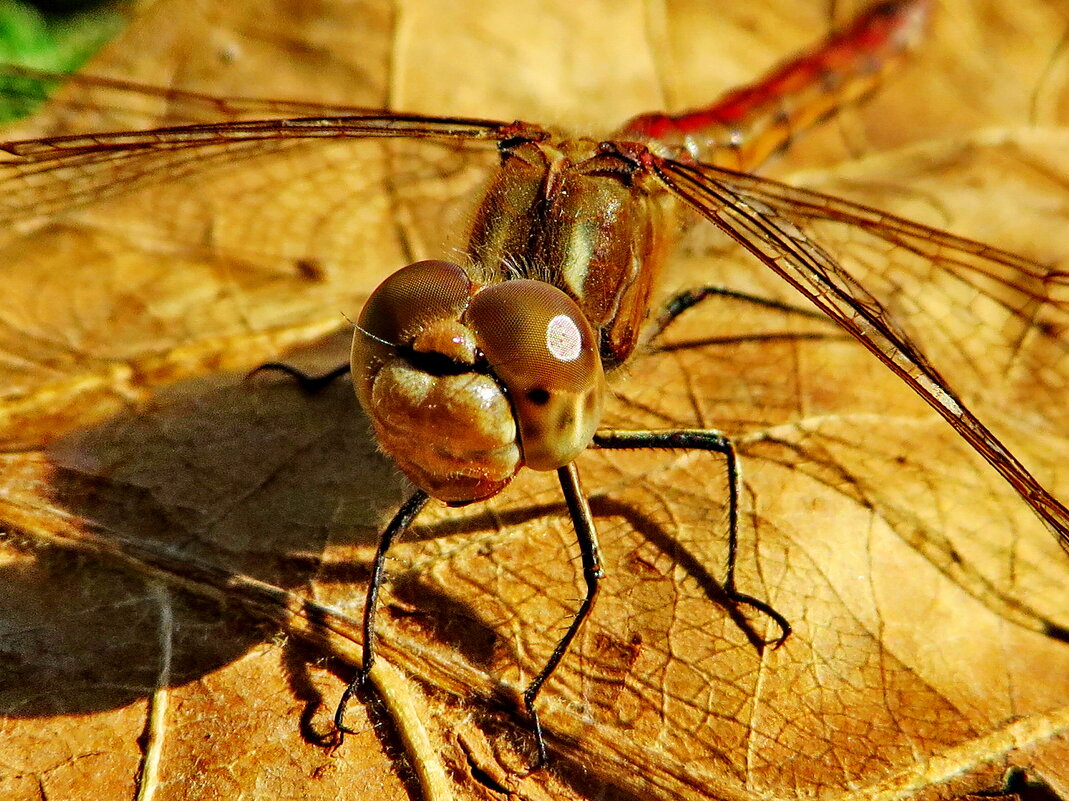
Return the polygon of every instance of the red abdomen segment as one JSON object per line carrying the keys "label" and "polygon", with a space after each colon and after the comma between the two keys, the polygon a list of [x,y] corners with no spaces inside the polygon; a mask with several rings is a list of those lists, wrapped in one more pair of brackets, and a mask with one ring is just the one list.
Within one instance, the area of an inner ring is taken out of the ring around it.
{"label": "red abdomen segment", "polygon": [[708,107],[672,116],[659,113],[644,114],[632,119],[621,128],[617,138],[661,143],[707,163],[750,173],[772,154],[788,145],[797,133],[815,124],[875,89],[888,71],[923,38],[930,13],[930,0],[899,0],[876,4],[854,20],[848,29],[832,34],[813,50],[777,68],[756,83],[729,92]]}

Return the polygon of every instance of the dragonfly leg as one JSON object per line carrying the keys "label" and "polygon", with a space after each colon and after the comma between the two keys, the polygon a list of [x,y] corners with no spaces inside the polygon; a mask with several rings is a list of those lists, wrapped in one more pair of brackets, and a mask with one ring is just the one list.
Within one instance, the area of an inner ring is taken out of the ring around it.
{"label": "dragonfly leg", "polygon": [[557,667],[592,608],[598,591],[598,582],[604,575],[601,565],[596,531],[589,505],[580,485],[577,467],[572,463],[558,469],[558,475],[580,547],[586,593],[580,606],[567,630],[552,652],[550,658],[524,691],[523,700],[526,710],[532,721],[538,752],[537,760],[532,769],[537,770],[545,766],[548,756],[540,719],[534,705],[541,688]]}
{"label": "dragonfly leg", "polygon": [[417,489],[400,508],[381,536],[373,563],[370,583],[365,602],[363,624],[362,664],[355,677],[344,690],[334,715],[334,726],[342,735],[356,733],[344,724],[345,711],[349,701],[367,680],[374,662],[375,616],[379,592],[384,578],[385,557],[391,544],[410,527],[429,501],[428,493]]}
{"label": "dragonfly leg", "polygon": [[321,390],[338,378],[350,372],[352,366],[347,362],[321,376],[312,376],[289,365],[281,362],[269,362],[256,367],[246,375],[246,379],[250,378],[258,373],[266,371],[276,371],[281,372],[295,379],[305,392],[314,393]]}
{"label": "dragonfly leg", "polygon": [[818,310],[795,305],[719,286],[705,286],[682,291],[671,298],[664,306],[657,318],[651,323],[646,332],[646,341],[652,341],[663,334],[666,329],[684,312],[710,297],[721,297],[737,300],[771,309],[821,320],[828,320],[827,316]]}
{"label": "dragonfly leg", "polygon": [[723,586],[724,593],[732,603],[750,607],[764,614],[776,624],[780,631],[779,636],[762,644],[778,648],[790,635],[792,628],[788,620],[768,603],[739,591],[736,586],[735,572],[738,546],[739,511],[742,477],[736,450],[730,438],[717,431],[709,429],[681,429],[660,431],[640,430],[633,431],[601,430],[594,435],[593,444],[599,448],[612,449],[638,449],[642,448],[716,451],[724,455],[728,481],[728,554],[726,576]]}

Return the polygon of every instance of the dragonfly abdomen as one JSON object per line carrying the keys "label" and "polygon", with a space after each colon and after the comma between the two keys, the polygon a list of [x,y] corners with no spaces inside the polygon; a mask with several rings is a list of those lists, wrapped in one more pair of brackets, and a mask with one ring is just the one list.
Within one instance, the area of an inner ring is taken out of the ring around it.
{"label": "dragonfly abdomen", "polygon": [[743,172],[751,172],[776,152],[788,147],[794,136],[875,90],[886,75],[923,38],[930,13],[930,0],[898,0],[875,5],[845,29],[832,34],[814,48],[774,69],[758,81],[725,94],[709,106],[673,115],[659,113],[643,114],[627,122],[620,130],[617,138],[629,138],[668,147],[668,155],[688,154],[697,160]]}

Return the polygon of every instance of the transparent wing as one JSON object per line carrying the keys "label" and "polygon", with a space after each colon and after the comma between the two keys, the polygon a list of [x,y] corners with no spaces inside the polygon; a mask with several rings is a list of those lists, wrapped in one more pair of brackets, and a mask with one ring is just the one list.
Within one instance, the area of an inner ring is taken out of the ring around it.
{"label": "transparent wing", "polygon": [[216,165],[276,152],[312,140],[408,138],[442,143],[479,142],[495,143],[518,136],[538,140],[546,134],[539,128],[528,124],[396,114],[378,112],[374,114],[242,121],[84,135],[73,135],[0,143],[0,150],[14,157],[0,163],[0,183],[4,188],[0,202],[0,224],[10,224],[23,219],[47,217],[70,208],[116,196],[136,188],[205,171]]}
{"label": "transparent wing", "polygon": [[[1069,349],[1069,277],[1058,271],[998,249],[837,198],[706,165],[689,165],[651,155],[648,164],[669,189],[777,273],[869,349],[935,409],[1020,493],[1069,550],[1069,510],[1048,492],[967,405],[986,392],[1013,392],[1015,378],[1064,359]],[[1064,387],[1050,385],[1040,403],[1055,403]],[[991,387],[991,374],[1008,386]]]}

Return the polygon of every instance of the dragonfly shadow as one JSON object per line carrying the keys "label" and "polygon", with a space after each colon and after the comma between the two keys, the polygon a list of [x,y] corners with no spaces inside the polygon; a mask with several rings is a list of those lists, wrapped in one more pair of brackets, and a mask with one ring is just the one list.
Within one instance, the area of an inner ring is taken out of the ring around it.
{"label": "dragonfly shadow", "polygon": [[[272,634],[222,597],[218,603],[170,589],[206,570],[218,576],[244,577],[300,592],[317,573],[327,542],[374,543],[384,515],[405,492],[395,470],[379,455],[349,385],[342,381],[310,397],[288,383],[227,377],[186,382],[157,394],[150,408],[112,418],[52,443],[46,454],[53,469],[50,504],[108,550],[154,554],[161,558],[120,570],[112,559],[96,560],[58,550],[41,554],[29,568],[3,570],[2,618],[8,632],[7,645],[21,660],[7,671],[4,686],[18,689],[5,706],[27,717],[121,707],[154,691],[165,674],[169,685],[184,684],[231,662]],[[164,562],[165,581],[151,580]],[[170,654],[167,672],[161,673],[165,653]]]}
{"label": "dragonfly shadow", "polygon": [[[672,533],[651,517],[632,505],[602,497],[592,501],[591,506],[595,516],[616,516],[623,519],[660,553],[666,556],[690,578],[696,582],[705,596],[724,611],[759,654],[768,643],[766,639],[755,627],[751,619],[755,612],[746,613],[741,605],[728,594],[721,579],[714,575],[708,562],[674,537]],[[725,542],[724,553],[728,550]],[[725,527],[724,534],[725,540],[727,535]]]}

